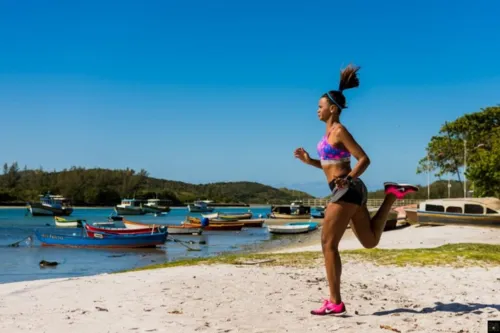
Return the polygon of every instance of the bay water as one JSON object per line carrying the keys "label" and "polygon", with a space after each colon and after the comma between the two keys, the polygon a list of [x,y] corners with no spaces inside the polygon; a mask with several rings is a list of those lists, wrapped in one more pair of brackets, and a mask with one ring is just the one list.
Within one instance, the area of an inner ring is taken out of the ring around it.
{"label": "bay water", "polygon": [[[204,231],[201,236],[181,235],[168,236],[188,243],[168,241],[163,246],[152,249],[105,249],[48,247],[42,246],[32,231],[36,228],[56,233],[81,235],[82,228],[56,228],[53,217],[32,217],[23,206],[22,208],[0,208],[0,283],[50,278],[84,276],[119,271],[154,264],[174,261],[187,258],[215,256],[223,253],[248,251],[271,245],[273,239],[277,244],[288,238],[279,239],[268,233],[267,228],[244,228],[240,231]],[[187,208],[174,208],[166,215],[156,217],[150,214],[139,216],[127,216],[128,220],[148,223],[169,224],[181,224],[186,216],[201,217],[200,213],[189,213]],[[107,208],[75,208],[69,219],[86,219],[88,223],[99,222],[106,222],[108,217],[113,213],[113,207]],[[216,211],[238,213],[246,212],[250,209],[256,219],[260,214],[265,218],[270,211],[270,206],[231,208],[217,207]],[[58,266],[42,268],[38,265],[41,260],[58,262]],[[19,246],[13,248],[9,245],[20,241]],[[116,221],[115,226],[123,227],[122,222]],[[201,250],[191,252],[186,246]],[[21,241],[31,235],[32,241]]]}

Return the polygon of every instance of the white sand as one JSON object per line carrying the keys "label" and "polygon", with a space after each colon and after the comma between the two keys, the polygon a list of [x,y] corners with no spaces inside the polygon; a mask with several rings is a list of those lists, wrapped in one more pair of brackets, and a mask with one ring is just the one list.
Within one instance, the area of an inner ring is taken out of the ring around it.
{"label": "white sand", "polygon": [[[420,248],[430,248],[439,246],[450,243],[477,243],[500,244],[500,228],[492,228],[465,226],[426,226],[424,227],[411,226],[384,232],[378,245],[377,248],[387,249]],[[339,245],[340,250],[362,249],[362,245],[349,228],[345,234]],[[283,252],[321,251],[321,245],[319,241],[315,245],[298,246],[272,251],[276,253]],[[318,230],[318,235],[322,231]]]}
{"label": "white sand", "polygon": [[[328,293],[323,266],[312,269],[280,267],[236,266],[227,265],[183,267],[80,278],[44,280],[0,285],[0,332],[116,332],[361,332],[456,332],[467,333],[486,332],[486,319],[500,319],[500,267],[455,269],[448,267],[416,268],[378,267],[368,263],[349,262],[344,264],[342,290],[348,313],[346,317],[316,317],[309,314]],[[436,228],[409,228],[384,233],[382,247],[397,244],[401,247],[408,246],[439,245],[448,235],[477,242],[496,236],[467,228],[440,227]],[[398,331],[381,329],[379,325],[388,325]],[[429,242],[418,237],[433,236]]]}

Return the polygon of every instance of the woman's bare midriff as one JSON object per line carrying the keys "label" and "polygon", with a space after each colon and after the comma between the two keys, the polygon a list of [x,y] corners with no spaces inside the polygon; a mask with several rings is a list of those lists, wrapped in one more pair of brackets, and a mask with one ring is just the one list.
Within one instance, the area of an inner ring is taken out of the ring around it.
{"label": "woman's bare midriff", "polygon": [[328,182],[329,183],[333,180],[337,178],[342,178],[347,176],[351,171],[351,169],[350,162],[344,162],[344,163],[328,165],[323,165],[322,168],[324,172]]}

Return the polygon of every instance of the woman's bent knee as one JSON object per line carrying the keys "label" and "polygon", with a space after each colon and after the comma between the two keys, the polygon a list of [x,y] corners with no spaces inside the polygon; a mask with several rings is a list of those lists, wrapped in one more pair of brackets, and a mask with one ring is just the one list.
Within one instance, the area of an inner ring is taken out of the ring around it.
{"label": "woman's bent knee", "polygon": [[374,239],[372,240],[366,240],[362,243],[363,247],[367,249],[371,249],[375,248],[378,244],[378,242]]}

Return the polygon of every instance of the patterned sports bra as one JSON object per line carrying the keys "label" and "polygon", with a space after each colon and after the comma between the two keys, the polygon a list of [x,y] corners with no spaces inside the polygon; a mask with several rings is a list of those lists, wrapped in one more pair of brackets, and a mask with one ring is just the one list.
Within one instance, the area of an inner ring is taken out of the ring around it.
{"label": "patterned sports bra", "polygon": [[345,149],[340,149],[333,146],[327,141],[328,137],[331,131],[330,131],[318,142],[317,148],[318,154],[320,158],[321,165],[336,164],[347,162],[350,162],[351,155],[349,151]]}

